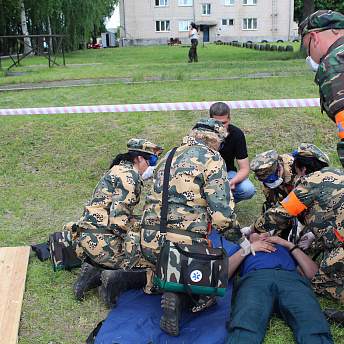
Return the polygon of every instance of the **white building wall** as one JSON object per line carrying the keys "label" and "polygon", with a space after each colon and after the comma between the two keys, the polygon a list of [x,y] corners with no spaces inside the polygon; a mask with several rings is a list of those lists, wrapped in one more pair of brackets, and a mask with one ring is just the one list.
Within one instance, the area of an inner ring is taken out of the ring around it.
{"label": "white building wall", "polygon": [[[294,0],[257,0],[257,5],[244,5],[242,0],[234,0],[234,6],[225,6],[225,0],[194,0],[194,6],[178,6],[178,0],[169,0],[169,6],[155,6],[155,0],[119,0],[121,26],[120,30],[121,42],[124,46],[133,45],[167,45],[170,38],[179,38],[183,44],[189,44],[188,31],[179,31],[179,22],[190,20],[198,24],[206,24],[209,28],[209,43],[217,40],[217,30],[221,28],[220,40],[227,41],[237,40],[242,42],[251,41],[260,42],[264,40],[271,42],[279,40],[287,41],[292,40],[294,35],[293,26],[293,18]],[[243,30],[243,18],[257,18],[257,29]],[[156,21],[166,21],[170,22],[170,32],[156,32]],[[211,15],[205,15],[201,13],[202,5],[206,3],[211,5]],[[234,25],[222,25],[222,19],[234,19]],[[203,34],[198,28],[201,43],[203,39]]]}

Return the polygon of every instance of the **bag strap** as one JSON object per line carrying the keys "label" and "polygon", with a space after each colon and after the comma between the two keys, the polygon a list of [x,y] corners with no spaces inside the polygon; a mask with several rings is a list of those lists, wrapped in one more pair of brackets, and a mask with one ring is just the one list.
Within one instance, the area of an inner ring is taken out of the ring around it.
{"label": "bag strap", "polygon": [[103,320],[97,324],[97,325],[86,340],[86,344],[94,344],[96,337],[102,326],[105,321],[105,319]]}
{"label": "bag strap", "polygon": [[[168,192],[169,180],[171,163],[176,150],[179,147],[174,147],[176,148],[173,148],[168,157],[166,161],[164,172],[163,186],[162,199],[161,213],[160,228],[160,232],[164,234],[166,234],[167,219],[168,203]],[[165,242],[165,239],[163,239],[162,246]]]}
{"label": "bag strap", "polygon": [[220,248],[218,249],[222,252],[219,254],[214,255],[210,254],[207,254],[195,252],[191,252],[183,250],[178,243],[174,243],[174,245],[178,252],[189,258],[194,258],[204,260],[212,260],[223,259],[225,258],[224,251]]}

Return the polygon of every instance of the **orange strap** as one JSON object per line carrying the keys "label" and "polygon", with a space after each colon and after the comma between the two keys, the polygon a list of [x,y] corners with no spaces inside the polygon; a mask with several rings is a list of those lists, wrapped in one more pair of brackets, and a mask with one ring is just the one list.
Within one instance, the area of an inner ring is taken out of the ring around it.
{"label": "orange strap", "polygon": [[287,197],[281,202],[281,204],[285,209],[287,212],[294,216],[296,216],[300,214],[303,210],[308,209],[297,197],[294,192],[295,191],[291,191]]}
{"label": "orange strap", "polygon": [[341,111],[335,115],[335,118],[338,129],[338,134],[341,139],[343,139],[344,137],[344,110],[342,111]]}
{"label": "orange strap", "polygon": [[340,235],[336,229],[334,229],[334,231],[338,239],[342,242],[344,242],[344,238]]}

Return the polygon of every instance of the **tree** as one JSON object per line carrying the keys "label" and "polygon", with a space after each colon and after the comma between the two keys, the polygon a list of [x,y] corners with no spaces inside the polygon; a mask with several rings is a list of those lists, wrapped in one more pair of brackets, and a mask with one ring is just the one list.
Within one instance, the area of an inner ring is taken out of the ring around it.
{"label": "tree", "polygon": [[[20,9],[21,15],[21,22],[22,32],[25,36],[29,35],[29,32],[27,28],[27,22],[25,9],[24,0],[23,2],[22,0]],[[25,37],[24,40],[24,55],[28,55],[30,56],[34,55],[31,53],[32,48],[31,47],[31,40],[29,37]]]}
{"label": "tree", "polygon": [[[66,41],[66,50],[74,50],[78,48],[80,43],[84,43],[91,37],[105,31],[105,21],[113,12],[119,0],[0,0],[0,35],[6,36],[22,34],[26,35],[55,34],[65,34],[70,36]],[[43,40],[32,43],[38,46],[38,49],[43,49]],[[0,49],[4,53],[6,44],[0,41]],[[9,44],[16,44],[15,40]],[[7,53],[11,49],[6,47]],[[55,47],[57,42],[53,42]]]}
{"label": "tree", "polygon": [[318,10],[331,10],[340,12],[344,14],[344,2],[341,0],[303,0],[305,1],[299,0],[294,0],[294,19],[297,23],[301,23],[307,16]]}

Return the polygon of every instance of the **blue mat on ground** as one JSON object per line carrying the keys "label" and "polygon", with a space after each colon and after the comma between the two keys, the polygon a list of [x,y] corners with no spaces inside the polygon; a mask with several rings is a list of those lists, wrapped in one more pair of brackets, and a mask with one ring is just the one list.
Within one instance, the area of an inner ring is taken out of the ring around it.
{"label": "blue mat on ground", "polygon": [[[182,343],[205,344],[223,344],[225,340],[227,332],[226,327],[226,321],[230,320],[232,288],[232,280],[231,280],[224,297],[220,297],[218,302],[214,305],[199,312],[193,314],[189,309],[183,312],[179,321],[180,328],[179,337],[174,337],[161,330],[160,325],[160,319],[163,313],[161,306],[161,294],[149,295],[138,289],[134,289],[122,292],[118,299],[117,306],[109,314],[103,324],[95,340],[95,344],[147,344],[151,343],[156,344],[178,344]],[[220,238],[215,231],[209,238],[213,241],[215,247],[221,246]],[[233,253],[234,245],[223,239],[224,246],[229,256]]]}

